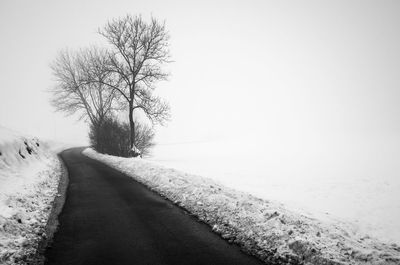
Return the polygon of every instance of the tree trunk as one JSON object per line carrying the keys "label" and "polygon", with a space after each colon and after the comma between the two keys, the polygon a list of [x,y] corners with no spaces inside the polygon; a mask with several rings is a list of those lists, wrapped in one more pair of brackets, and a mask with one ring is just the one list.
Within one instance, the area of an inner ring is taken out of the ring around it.
{"label": "tree trunk", "polygon": [[132,103],[130,103],[129,110],[129,115],[130,131],[130,147],[133,148],[131,147],[135,146],[135,126],[133,118],[133,107]]}

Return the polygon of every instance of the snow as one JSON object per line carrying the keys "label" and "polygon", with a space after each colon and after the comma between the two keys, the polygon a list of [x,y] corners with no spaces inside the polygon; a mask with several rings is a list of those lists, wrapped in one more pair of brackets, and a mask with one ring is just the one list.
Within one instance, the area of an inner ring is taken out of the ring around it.
{"label": "snow", "polygon": [[130,150],[134,157],[135,156],[140,156],[141,154],[140,150],[134,145],[133,145],[131,149],[132,150]]}
{"label": "snow", "polygon": [[152,162],[136,158],[122,158],[99,154],[91,149],[85,149],[84,154],[90,157],[101,161],[123,172],[141,182],[182,207],[210,225],[212,229],[231,242],[237,243],[245,250],[267,261],[291,264],[400,264],[400,247],[395,244],[386,244],[375,238],[353,229],[348,223],[332,219],[324,220],[312,217],[299,211],[294,211],[282,204],[272,200],[261,199],[249,194],[228,187],[214,180],[162,166]]}
{"label": "snow", "polygon": [[37,247],[45,228],[51,209],[51,205],[57,193],[58,182],[61,174],[61,164],[55,153],[51,151],[49,146],[38,139],[23,135],[0,126],[0,242],[0,264],[19,264],[34,257]]}
{"label": "snow", "polygon": [[[259,141],[253,144],[249,141],[229,140],[221,141],[164,145],[156,145],[154,155],[150,160],[164,166],[211,178],[229,187],[244,191],[264,199],[279,201],[292,211],[325,221],[340,221],[356,232],[367,234],[389,244],[394,243],[400,245],[400,179],[398,175],[400,171],[400,152],[388,151],[393,149],[400,150],[394,145],[386,151],[381,149],[381,144],[375,142],[376,148],[371,147],[366,150],[364,142],[348,147],[346,143],[333,142],[330,146],[320,142],[312,151],[305,148],[311,144],[299,144],[295,141],[289,144],[264,143]],[[297,148],[292,147],[297,144],[301,146]]]}

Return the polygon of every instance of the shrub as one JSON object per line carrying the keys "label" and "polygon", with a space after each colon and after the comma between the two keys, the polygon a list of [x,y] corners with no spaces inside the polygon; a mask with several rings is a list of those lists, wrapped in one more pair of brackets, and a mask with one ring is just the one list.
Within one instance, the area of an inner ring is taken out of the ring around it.
{"label": "shrub", "polygon": [[[130,156],[130,128],[128,123],[122,123],[114,118],[107,118],[100,124],[92,124],[90,127],[89,137],[91,145],[97,152],[118,156],[126,157]],[[149,155],[151,149],[154,145],[153,141],[154,137],[154,131],[148,126],[136,122],[135,124],[136,146],[140,151],[142,155]]]}

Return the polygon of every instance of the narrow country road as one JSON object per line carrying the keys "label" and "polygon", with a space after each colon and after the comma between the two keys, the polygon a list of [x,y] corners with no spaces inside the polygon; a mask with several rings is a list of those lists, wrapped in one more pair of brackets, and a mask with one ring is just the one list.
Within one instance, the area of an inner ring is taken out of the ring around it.
{"label": "narrow country road", "polygon": [[187,214],[181,209],[127,176],[97,161],[91,159],[81,154],[82,148],[76,148],[64,151],[61,156],[67,166],[69,173],[69,183],[65,205],[59,217],[60,225],[54,237],[54,242],[46,251],[46,264],[73,264],[98,265],[105,264],[109,265],[140,264],[150,265],[165,264],[177,265],[182,264],[205,264],[214,265],[225,264],[229,265],[242,264],[250,265],[263,263],[255,258],[244,254],[237,246],[231,245],[212,232],[209,227]]}

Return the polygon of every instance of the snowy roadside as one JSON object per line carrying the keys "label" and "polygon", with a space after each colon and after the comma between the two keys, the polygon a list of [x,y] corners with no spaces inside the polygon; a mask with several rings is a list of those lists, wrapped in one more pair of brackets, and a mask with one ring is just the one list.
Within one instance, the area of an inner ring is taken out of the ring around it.
{"label": "snowy roadside", "polygon": [[0,127],[0,264],[34,264],[37,258],[37,251],[44,238],[48,237],[47,230],[48,220],[53,208],[52,204],[57,195],[59,181],[63,170],[62,164],[55,153],[51,151],[49,146],[35,138],[26,137],[2,127]]}
{"label": "snowy roadside", "polygon": [[96,159],[130,176],[154,190],[185,209],[209,225],[224,238],[239,245],[246,251],[260,258],[273,264],[389,264],[400,264],[400,247],[396,245],[388,245],[366,235],[354,234],[350,232],[340,223],[326,223],[288,210],[279,203],[260,199],[248,194],[228,188],[209,179],[166,168],[144,160],[131,158],[123,158],[100,154],[91,149],[86,149],[83,153],[91,158]]}

